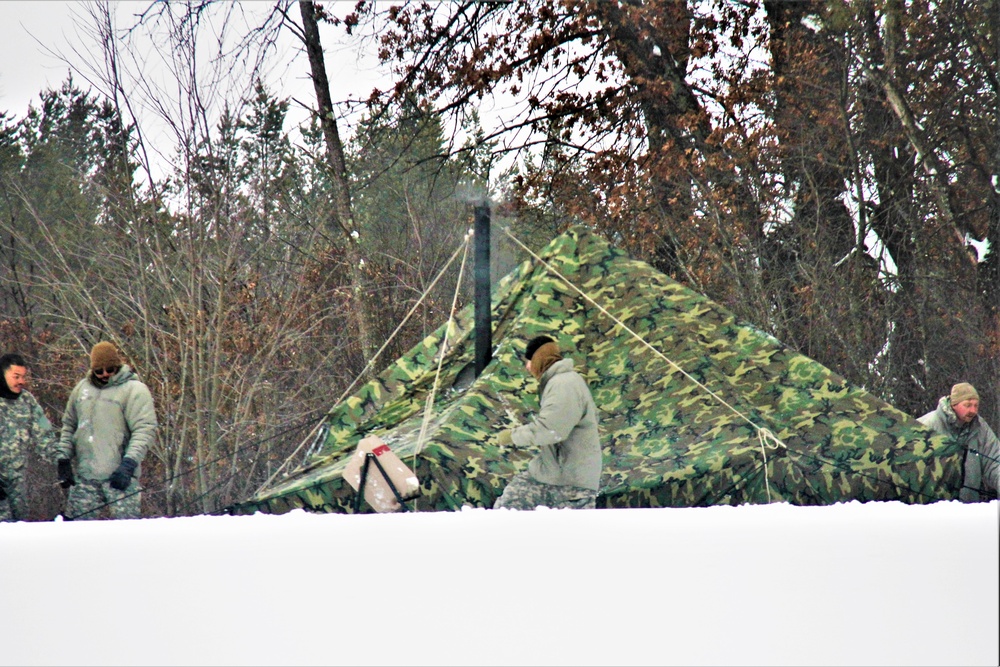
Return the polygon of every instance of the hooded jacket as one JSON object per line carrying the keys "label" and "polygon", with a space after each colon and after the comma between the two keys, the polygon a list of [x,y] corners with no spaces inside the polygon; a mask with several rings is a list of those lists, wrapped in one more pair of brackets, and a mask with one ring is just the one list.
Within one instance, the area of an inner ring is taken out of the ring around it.
{"label": "hooded jacket", "polygon": [[540,407],[538,415],[531,423],[518,427],[511,432],[512,443],[519,447],[537,446],[540,452],[529,464],[528,473],[536,481],[552,485],[581,487],[595,491],[599,490],[602,462],[602,454],[598,432],[597,409],[585,380],[574,369],[574,362],[570,359],[563,359],[552,364],[540,377]]}
{"label": "hooded jacket", "polygon": [[939,400],[937,408],[917,420],[939,434],[950,436],[965,448],[965,455],[963,477],[963,485],[959,493],[959,499],[964,502],[973,502],[986,501],[996,498],[1000,484],[1000,441],[987,423],[977,415],[969,424],[960,424],[951,404],[949,396],[944,396]]}
{"label": "hooded jacket", "polygon": [[[62,420],[61,436],[58,448],[59,458],[75,459],[76,475],[84,480],[105,482],[126,456],[140,465],[154,438],[157,424],[152,397],[148,388],[126,364],[102,387],[95,385],[89,375],[78,383],[70,394]],[[134,478],[139,479],[140,471],[137,467]]]}

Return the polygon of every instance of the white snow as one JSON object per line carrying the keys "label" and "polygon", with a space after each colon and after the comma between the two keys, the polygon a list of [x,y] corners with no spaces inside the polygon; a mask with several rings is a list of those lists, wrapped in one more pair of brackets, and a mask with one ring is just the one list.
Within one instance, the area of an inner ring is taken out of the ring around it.
{"label": "white snow", "polygon": [[109,521],[0,524],[0,663],[7,665],[99,664],[104,665],[516,665],[998,665],[998,589],[998,502],[973,505],[949,502],[914,507],[895,502],[802,507],[784,504],[714,508],[515,512],[468,509],[458,512],[345,515],[288,514]]}

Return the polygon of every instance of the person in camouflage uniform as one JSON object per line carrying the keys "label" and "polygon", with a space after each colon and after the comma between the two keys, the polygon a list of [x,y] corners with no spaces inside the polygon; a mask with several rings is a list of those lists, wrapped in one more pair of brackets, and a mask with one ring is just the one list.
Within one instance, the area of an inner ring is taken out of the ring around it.
{"label": "person in camouflage uniform", "polygon": [[987,501],[996,498],[1000,489],[1000,441],[987,423],[978,416],[979,396],[977,391],[970,383],[959,383],[954,385],[949,395],[940,398],[936,409],[919,418],[920,422],[937,433],[950,436],[965,448],[963,483],[958,498],[964,502]]}
{"label": "person in camouflage uniform", "polygon": [[532,510],[539,506],[554,508],[591,509],[595,507],[602,466],[602,452],[598,432],[597,409],[585,380],[574,368],[574,361],[563,358],[555,341],[547,336],[540,336],[531,340],[526,347],[526,368],[539,381],[540,409],[533,423],[500,432],[498,444],[503,447],[537,447],[540,451],[530,463],[527,470],[514,477],[494,504],[494,509],[502,508]]}
{"label": "person in camouflage uniform", "polygon": [[101,341],[91,351],[91,371],[71,391],[63,417],[58,452],[59,482],[65,488],[70,488],[65,515],[67,519],[98,519],[104,506],[108,508],[111,518],[118,519],[140,518],[141,512],[140,465],[154,438],[157,424],[152,397],[148,388],[128,365],[123,363],[118,351],[111,343]]}
{"label": "person in camouflage uniform", "polygon": [[25,389],[27,374],[27,365],[23,357],[13,353],[0,356],[0,371],[4,380],[0,384],[0,522],[25,520],[28,516],[27,493],[24,472],[29,447],[34,445],[45,459],[53,459],[56,441],[55,434],[51,424],[35,397]]}

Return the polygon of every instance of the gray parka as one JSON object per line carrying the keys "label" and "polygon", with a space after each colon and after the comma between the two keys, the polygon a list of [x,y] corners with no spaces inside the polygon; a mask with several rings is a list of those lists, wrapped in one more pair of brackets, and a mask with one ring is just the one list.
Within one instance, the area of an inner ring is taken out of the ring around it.
{"label": "gray parka", "polygon": [[[154,439],[157,425],[152,397],[148,388],[127,365],[123,365],[104,387],[98,387],[92,382],[89,374],[75,386],[69,397],[62,420],[61,436],[58,448],[59,458],[75,460],[76,475],[83,480],[106,482],[125,456],[140,464]],[[134,475],[137,480],[141,471],[137,468]]]}
{"label": "gray parka", "polygon": [[955,438],[956,442],[965,447],[963,485],[959,493],[959,499],[965,502],[987,501],[997,497],[1000,481],[1000,441],[987,423],[978,416],[967,425],[960,425],[948,396],[944,396],[939,401],[937,408],[917,420],[937,433]]}
{"label": "gray parka", "polygon": [[599,490],[602,462],[602,454],[598,432],[597,409],[585,380],[574,369],[574,362],[570,359],[563,359],[554,363],[544,372],[539,381],[541,399],[539,413],[532,423],[521,426],[512,431],[511,436],[514,445],[520,447],[538,446],[540,452],[529,464],[528,472],[534,480],[547,484],[587,488],[595,491]]}

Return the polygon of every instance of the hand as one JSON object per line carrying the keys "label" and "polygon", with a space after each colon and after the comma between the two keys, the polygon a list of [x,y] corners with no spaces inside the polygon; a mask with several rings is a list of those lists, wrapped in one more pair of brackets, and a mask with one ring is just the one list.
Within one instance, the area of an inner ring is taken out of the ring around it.
{"label": "hand", "polygon": [[71,462],[69,459],[60,459],[57,463],[57,473],[60,486],[65,489],[75,485],[75,479],[73,473]]}
{"label": "hand", "polygon": [[4,500],[8,497],[5,480],[0,479],[0,501]]}
{"label": "hand", "polygon": [[129,458],[123,458],[119,466],[112,474],[109,479],[110,486],[119,491],[123,491],[127,489],[130,483],[136,467],[137,463],[133,460]]}
{"label": "hand", "polygon": [[503,447],[509,447],[513,445],[512,432],[509,428],[500,432],[497,442],[498,446]]}

